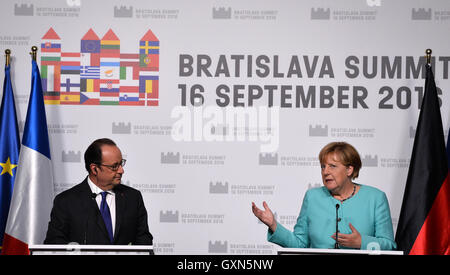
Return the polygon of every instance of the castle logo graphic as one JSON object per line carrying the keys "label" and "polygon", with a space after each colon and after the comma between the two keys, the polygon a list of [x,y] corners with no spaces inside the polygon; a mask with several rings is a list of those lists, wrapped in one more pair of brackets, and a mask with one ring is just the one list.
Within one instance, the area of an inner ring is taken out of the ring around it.
{"label": "castle logo graphic", "polygon": [[91,28],[81,39],[80,52],[63,52],[61,40],[56,32],[51,27],[42,38],[41,51],[41,75],[45,104],[62,105],[114,105],[159,106],[159,40],[149,29],[139,42],[139,53],[120,53],[120,40],[111,29],[100,39]]}

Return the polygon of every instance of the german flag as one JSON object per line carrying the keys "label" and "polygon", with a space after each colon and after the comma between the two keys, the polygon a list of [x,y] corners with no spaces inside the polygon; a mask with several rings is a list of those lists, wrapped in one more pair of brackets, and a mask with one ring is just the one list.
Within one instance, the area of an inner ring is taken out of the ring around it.
{"label": "german flag", "polygon": [[416,255],[450,255],[450,186],[448,158],[446,150],[438,95],[431,66],[427,63],[426,70],[425,91],[418,122],[413,148],[402,205],[399,222],[396,234],[397,249],[403,250],[405,254]]}

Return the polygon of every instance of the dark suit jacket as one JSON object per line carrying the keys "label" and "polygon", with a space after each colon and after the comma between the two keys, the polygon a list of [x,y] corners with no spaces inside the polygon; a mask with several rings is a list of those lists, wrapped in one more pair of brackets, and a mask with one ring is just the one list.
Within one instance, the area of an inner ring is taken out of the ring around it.
{"label": "dark suit jacket", "polygon": [[[51,213],[51,219],[49,223],[46,238],[43,244],[67,244],[71,242],[75,242],[79,244],[86,244],[109,245],[110,243],[107,231],[98,206],[92,194],[86,178],[83,182],[57,195],[54,200],[54,204]],[[126,245],[130,244],[139,245],[152,245],[153,238],[148,229],[147,214],[141,193],[137,190],[119,183],[114,189],[116,201],[116,221],[113,244],[120,245]]]}

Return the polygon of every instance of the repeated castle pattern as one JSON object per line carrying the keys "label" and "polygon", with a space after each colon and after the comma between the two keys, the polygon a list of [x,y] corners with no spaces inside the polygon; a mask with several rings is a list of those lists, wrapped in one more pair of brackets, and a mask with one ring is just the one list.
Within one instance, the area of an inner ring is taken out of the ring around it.
{"label": "repeated castle pattern", "polygon": [[110,28],[101,40],[91,28],[81,40],[81,52],[62,52],[61,39],[51,27],[42,38],[41,51],[41,75],[45,104],[64,105],[124,105],[147,106],[158,106],[159,98],[159,40],[149,29],[139,42],[139,54],[120,53],[120,40]]}

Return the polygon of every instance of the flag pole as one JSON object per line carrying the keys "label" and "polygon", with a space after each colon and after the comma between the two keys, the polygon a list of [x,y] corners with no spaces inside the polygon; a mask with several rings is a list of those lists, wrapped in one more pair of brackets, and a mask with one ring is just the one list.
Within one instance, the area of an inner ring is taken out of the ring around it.
{"label": "flag pole", "polygon": [[36,46],[32,46],[31,50],[33,51],[31,52],[30,53],[31,57],[32,55],[32,60],[36,61],[37,56],[37,52],[38,48]]}
{"label": "flag pole", "polygon": [[432,51],[431,49],[427,49],[426,51],[426,55],[427,65],[430,66],[431,62],[431,55]]}
{"label": "flag pole", "polygon": [[10,49],[6,49],[5,52],[5,66],[9,66],[10,64],[10,57],[11,51]]}

